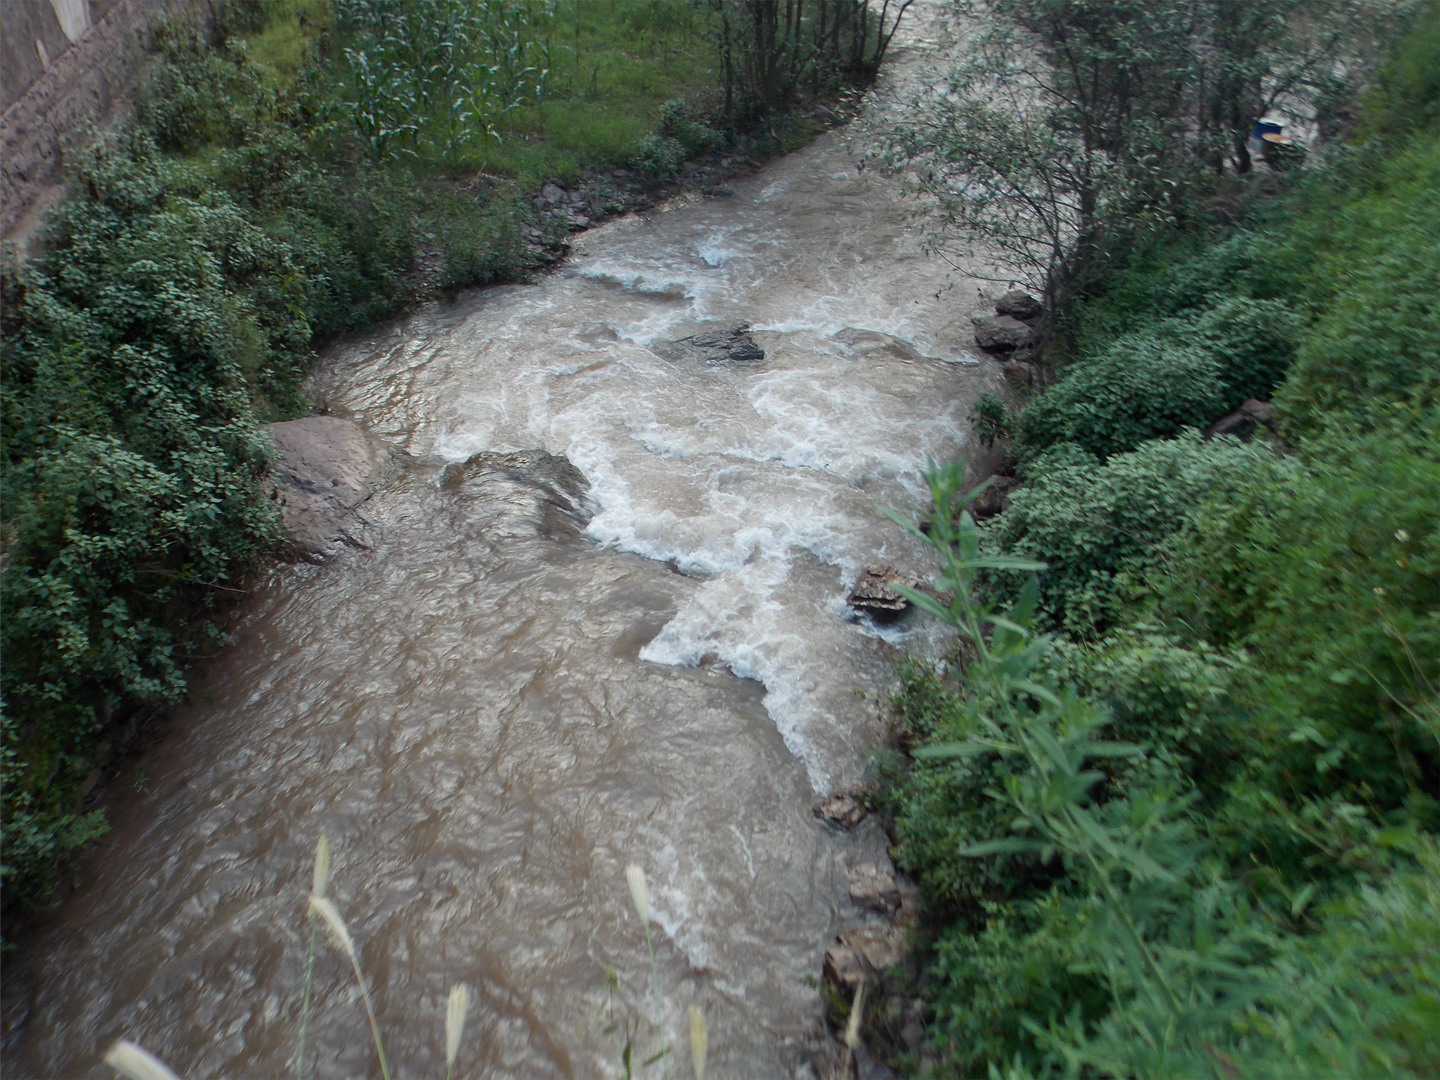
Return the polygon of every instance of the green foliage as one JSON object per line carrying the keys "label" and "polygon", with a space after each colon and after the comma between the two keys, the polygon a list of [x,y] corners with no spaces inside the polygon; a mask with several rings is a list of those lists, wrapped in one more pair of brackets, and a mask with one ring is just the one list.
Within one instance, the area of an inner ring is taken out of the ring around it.
{"label": "green foliage", "polygon": [[[1003,1070],[1006,1075],[1427,1075],[1437,1060],[1425,1034],[1440,1002],[1440,970],[1429,958],[1437,902],[1434,841],[1389,837],[1391,850],[1409,850],[1422,869],[1381,854],[1370,870],[1378,882],[1320,910],[1309,937],[1297,935],[1318,884],[1254,893],[1249,879],[1260,859],[1223,860],[1225,829],[1268,828],[1249,805],[1217,807],[1226,820],[1213,836],[1216,806],[1201,814],[1183,755],[1186,725],[1169,726],[1166,714],[1204,715],[1241,668],[1152,634],[1130,634],[1070,659],[1068,667],[1090,671],[1090,689],[1070,681],[1049,640],[1031,630],[1033,602],[1024,591],[1010,608],[993,608],[971,598],[977,572],[1000,569],[980,551],[977,528],[957,502],[963,471],[957,466],[931,475],[937,514],[929,537],[946,562],[938,585],[955,592],[948,606],[911,589],[906,595],[961,634],[969,659],[950,684],[910,680],[906,706],[911,730],[926,738],[910,773],[891,783],[899,830],[934,832],[930,863],[947,861],[973,880],[990,868],[996,887],[938,935],[929,973],[933,1048],[945,1071],[964,1076]],[[973,790],[977,773],[989,777],[976,799],[956,800],[948,812],[962,823],[938,820],[913,787]],[[1113,738],[1127,722],[1154,747]],[[1124,718],[1102,706],[1097,693],[1124,704]],[[917,865],[928,894],[937,867]],[[1281,813],[1282,823],[1304,831],[1308,821]],[[900,848],[908,867],[913,847]]]}
{"label": "green foliage", "polygon": [[150,67],[138,97],[137,118],[163,151],[186,153],[217,143],[228,144],[243,142],[254,129],[279,120],[286,103],[263,79],[259,70],[249,63],[243,44],[230,40],[215,48],[191,34],[173,32],[164,40],[164,63]]}
{"label": "green foliage", "polygon": [[99,145],[80,166],[77,197],[56,216],[46,267],[5,271],[4,444],[5,563],[4,696],[13,721],[7,725],[6,841],[7,891],[42,879],[45,859],[93,834],[94,818],[72,814],[69,793],[95,763],[85,760],[113,714],[134,702],[172,700],[182,691],[180,628],[270,544],[274,516],[255,488],[265,457],[251,405],[259,399],[288,400],[298,372],[292,356],[307,338],[288,252],[188,169],[164,163],[148,140],[136,137]]}
{"label": "green foliage", "polygon": [[1221,651],[1202,641],[1185,644],[1180,638],[1141,624],[1126,626],[1096,643],[1062,643],[1057,647],[1069,663],[1064,670],[1086,696],[1103,704],[1112,716],[1113,729],[1120,738],[1149,746],[1155,757],[1202,786],[1212,787],[1228,778],[1238,747],[1230,700],[1235,686],[1249,674],[1247,654]]}
{"label": "green foliage", "polygon": [[1178,320],[1166,330],[1180,340],[1189,340],[1217,359],[1226,407],[1236,405],[1250,398],[1268,399],[1275,388],[1282,382],[1292,363],[1302,328],[1302,318],[1288,305],[1276,300],[1259,300],[1233,296],[1219,300],[1190,320]]}
{"label": "green foliage", "polygon": [[440,247],[444,266],[441,284],[447,289],[484,284],[512,277],[516,266],[523,265],[529,257],[526,246],[525,229],[531,218],[518,194],[507,199],[492,195],[481,200],[459,195],[449,196],[436,203],[427,216],[427,223]]}
{"label": "green foliage", "polygon": [[1231,298],[1274,299],[1277,295],[1264,272],[1274,240],[1255,231],[1239,230],[1227,235],[1173,232],[1148,249],[1110,267],[1104,283],[1071,314],[1068,332],[1075,353],[1082,356],[1096,354],[1110,341],[1146,325],[1178,315],[1195,315]]}
{"label": "green foliage", "polygon": [[1433,0],[1414,5],[1410,24],[1401,38],[1395,54],[1381,71],[1377,86],[1365,104],[1364,129],[1369,136],[1406,137],[1417,131],[1435,131],[1440,128],[1440,4]]}
{"label": "green foliage", "polygon": [[1183,341],[1157,328],[1120,337],[1094,357],[1076,362],[1061,381],[1024,408],[1017,418],[1019,433],[1017,450],[1023,458],[1059,442],[1071,442],[1100,457],[1136,449],[1145,440],[1175,435],[1188,428],[1200,428],[1222,415],[1228,400],[1220,358],[1197,341]]}
{"label": "green foliage", "polygon": [[1049,568],[1040,576],[1043,612],[1074,632],[1093,633],[1113,623],[1130,601],[1132,593],[1146,590],[1159,566],[1159,544],[1191,523],[1196,509],[1218,484],[1245,474],[1270,475],[1271,454],[1227,440],[1205,442],[1191,432],[1174,440],[1157,440],[1101,463],[1082,457],[1063,462],[1051,454],[1026,485],[1013,494],[1009,509],[987,528],[987,541],[995,550],[1044,561]]}
{"label": "green foliage", "polygon": [[1004,401],[995,394],[987,392],[978,397],[967,418],[968,422],[987,448],[993,448],[996,441],[1008,441],[1010,434],[1010,417]]}
{"label": "green foliage", "polygon": [[1440,140],[1422,136],[1374,161],[1356,161],[1328,176],[1296,218],[1280,258],[1301,283],[1317,319],[1298,352],[1295,374],[1275,401],[1294,433],[1314,433],[1337,415],[1371,426],[1383,418],[1389,405],[1400,403],[1426,409],[1440,402],[1440,260]]}
{"label": "green foliage", "polygon": [[659,133],[663,136],[673,138],[681,144],[687,156],[700,157],[716,152],[723,146],[725,139],[724,133],[712,125],[712,119],[703,115],[686,102],[679,100],[670,100],[661,105]]}
{"label": "green foliage", "polygon": [[1421,423],[1403,416],[1377,432],[1334,434],[1271,474],[1238,472],[1224,500],[1209,500],[1171,547],[1160,605],[1167,618],[1207,641],[1245,646],[1256,657],[1261,673],[1247,691],[1253,752],[1277,786],[1300,792],[1345,791],[1352,802],[1396,805],[1412,790],[1432,790],[1440,768],[1440,721],[1435,695],[1440,683],[1440,524],[1435,513],[1435,492],[1440,489],[1439,429],[1432,415]]}
{"label": "green foliage", "polygon": [[632,163],[642,174],[657,181],[665,182],[677,178],[685,162],[686,154],[684,145],[676,138],[658,134],[648,136],[642,141],[634,156]]}
{"label": "green foliage", "polygon": [[400,149],[413,153],[433,146],[443,158],[450,158],[470,145],[499,139],[502,119],[510,112],[542,98],[549,69],[544,42],[553,13],[553,5],[492,0],[334,0],[346,78],[341,107],[352,120],[361,139],[377,159]]}
{"label": "green foliage", "polygon": [[[986,531],[986,550],[1042,559],[1041,608],[1064,638],[1031,633],[1029,586],[1016,572],[986,568],[987,588],[974,601],[927,605],[962,635],[965,660],[941,677],[904,674],[901,718],[916,747],[909,771],[892,762],[885,777],[902,860],[918,874],[929,919],[933,1053],[953,1075],[1428,1076],[1440,1066],[1432,1034],[1440,1014],[1440,969],[1435,965],[1440,814],[1440,415],[1436,401],[1436,142],[1387,121],[1380,140],[1307,171],[1279,201],[1247,211],[1247,233],[1172,237],[1136,253],[1075,314],[1071,373],[1020,416],[1025,486]],[[1283,453],[1200,438],[1180,428],[1205,422],[1208,408],[1272,390],[1289,444]],[[1434,57],[1434,37],[1409,42],[1386,85],[1428,86],[1416,57]],[[971,554],[943,529],[935,534],[951,588]],[[1376,110],[1418,124],[1430,105],[1387,92]],[[1118,358],[1143,343],[1158,378],[1123,372]],[[935,486],[938,517],[951,517],[959,472]],[[1185,379],[1178,356],[1204,364],[1203,380]],[[1181,433],[1170,441],[1134,442],[1157,426]],[[989,645],[977,643],[976,617],[996,627]],[[1127,381],[1126,410],[1106,383]],[[1416,26],[1434,26],[1433,3]]]}

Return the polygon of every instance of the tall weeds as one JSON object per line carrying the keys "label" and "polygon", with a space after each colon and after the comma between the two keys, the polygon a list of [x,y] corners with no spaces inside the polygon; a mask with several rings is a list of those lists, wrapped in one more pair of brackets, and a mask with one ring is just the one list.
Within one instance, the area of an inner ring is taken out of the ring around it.
{"label": "tall weeds", "polygon": [[[952,465],[929,472],[936,513],[928,533],[898,519],[941,553],[943,601],[913,589],[904,595],[962,635],[966,659],[955,672],[954,688],[934,701],[929,743],[914,751],[914,768],[900,785],[902,855],[916,856],[916,832],[935,825],[913,819],[928,783],[978,795],[980,804],[960,802],[933,858],[965,882],[965,864],[989,868],[976,901],[940,932],[933,972],[941,1050],[958,1073],[1002,1068],[1017,1075],[1275,1075],[1340,1061],[1369,1076],[1386,1060],[1433,1065],[1435,1056],[1415,1052],[1406,1026],[1440,1000],[1440,971],[1376,950],[1373,969],[1358,962],[1349,935],[1353,908],[1321,908],[1316,945],[1295,933],[1317,897],[1314,883],[1266,895],[1228,864],[1199,810],[1201,798],[1160,731],[1151,745],[1112,739],[1115,721],[1105,702],[1069,677],[1062,641],[1035,630],[1036,590],[1032,580],[1007,607],[987,601],[978,589],[980,571],[1039,571],[1042,565],[990,553],[967,507],[962,467]],[[1368,908],[1398,922],[1410,918],[1417,895],[1434,895],[1402,866]],[[1435,860],[1434,844],[1397,828],[1387,841],[1427,865]],[[1364,1012],[1368,999],[1383,1000],[1399,1021]],[[1302,977],[1310,999],[1298,1003],[1292,985]],[[1277,797],[1276,810],[1295,818]]]}

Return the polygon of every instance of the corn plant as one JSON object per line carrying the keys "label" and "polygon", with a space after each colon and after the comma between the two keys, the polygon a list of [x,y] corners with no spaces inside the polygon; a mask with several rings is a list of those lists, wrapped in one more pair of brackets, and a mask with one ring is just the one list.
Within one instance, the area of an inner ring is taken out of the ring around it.
{"label": "corn plant", "polygon": [[449,157],[469,146],[499,140],[501,120],[514,109],[541,100],[548,72],[547,26],[553,19],[553,4],[520,3],[509,0],[340,0],[335,7],[341,38],[352,43],[344,49],[349,81],[344,103],[359,133],[377,159],[398,151],[417,153],[425,146]]}

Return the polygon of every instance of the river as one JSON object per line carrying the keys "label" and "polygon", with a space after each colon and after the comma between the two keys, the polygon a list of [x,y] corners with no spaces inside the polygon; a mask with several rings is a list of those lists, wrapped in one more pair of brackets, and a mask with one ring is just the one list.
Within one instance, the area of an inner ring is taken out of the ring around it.
{"label": "river", "polygon": [[[819,796],[857,782],[884,732],[881,706],[899,645],[934,646],[918,620],[884,631],[848,612],[845,593],[869,562],[927,572],[928,553],[881,514],[883,506],[919,511],[926,459],[974,456],[965,418],[978,393],[999,388],[999,372],[970,349],[969,317],[997,287],[955,276],[925,252],[897,183],[857,164],[851,133],[834,132],[713,198],[690,198],[585,233],[562,268],[537,284],[478,291],[329,352],[312,378],[314,398],[408,451],[411,465],[363,507],[371,549],[276,571],[244,603],[225,649],[199,667],[191,694],[112,800],[114,831],[82,869],[86,885],[7,967],[9,1011],[26,1022],[7,1054],[7,1076],[109,1076],[98,1055],[119,1036],[141,1042],[183,1076],[292,1076],[302,1010],[312,852],[323,831],[335,849],[329,892],[355,936],[395,1076],[443,1075],[443,1016],[450,986],[468,984],[472,1002],[457,1075],[618,1077],[628,1054],[640,1075],[689,1075],[685,1009],[698,1005],[708,1022],[712,1076],[808,1076],[823,1040],[817,980],[824,948],[838,930],[864,918],[849,899],[847,868],[883,859],[883,837],[872,821],[848,833],[812,813]],[[335,950],[319,952],[308,1048],[314,1076],[375,1075],[374,1054],[353,975]],[[746,323],[767,355],[759,364],[664,358],[652,348],[702,324],[722,331]],[[887,78],[905,77],[937,42],[919,20],[903,29]],[[649,885],[654,963],[625,885],[625,865],[641,866]]]}

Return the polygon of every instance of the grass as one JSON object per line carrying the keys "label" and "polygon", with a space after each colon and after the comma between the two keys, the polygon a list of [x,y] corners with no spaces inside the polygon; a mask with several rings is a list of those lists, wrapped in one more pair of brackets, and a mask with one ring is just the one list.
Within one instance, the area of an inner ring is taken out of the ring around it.
{"label": "grass", "polygon": [[332,16],[329,0],[268,0],[265,6],[265,21],[262,28],[243,37],[252,61],[271,72],[279,86],[286,88],[295,86],[312,62],[311,44],[319,38],[330,23]]}
{"label": "grass", "polygon": [[718,77],[708,11],[670,0],[560,0],[546,40],[551,65],[542,101],[513,111],[502,124],[499,139],[454,159],[427,159],[422,166],[433,174],[484,172],[517,180],[523,187],[534,187],[551,177],[564,181],[577,180],[585,169],[622,166],[659,122],[660,106],[668,100],[700,97],[716,85]]}

